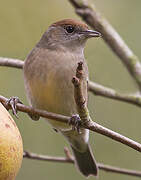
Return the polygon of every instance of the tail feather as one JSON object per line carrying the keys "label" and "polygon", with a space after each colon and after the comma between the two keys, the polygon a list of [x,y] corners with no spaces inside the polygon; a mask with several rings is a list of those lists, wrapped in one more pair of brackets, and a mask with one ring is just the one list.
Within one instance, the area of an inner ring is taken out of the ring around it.
{"label": "tail feather", "polygon": [[89,144],[85,152],[79,152],[79,151],[75,149],[71,146],[72,148],[73,153],[75,157],[75,162],[78,168],[83,175],[87,177],[91,175],[97,176],[98,174],[98,168],[95,160],[90,147]]}

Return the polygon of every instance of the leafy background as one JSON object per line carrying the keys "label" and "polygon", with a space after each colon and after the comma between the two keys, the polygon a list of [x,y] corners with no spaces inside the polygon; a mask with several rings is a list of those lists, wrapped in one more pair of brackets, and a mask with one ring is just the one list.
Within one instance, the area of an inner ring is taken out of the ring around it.
{"label": "leafy background", "polygon": [[[41,36],[51,23],[66,18],[71,18],[80,19],[75,14],[74,10],[67,0],[62,0],[35,0],[25,1],[13,0],[11,1],[7,0],[3,1],[1,0],[0,11],[0,56],[18,58],[24,60],[27,55],[34,46]],[[88,41],[85,50],[85,55],[89,67],[90,79],[107,86],[112,87],[123,92],[132,92],[136,90],[136,87],[130,76],[120,61],[111,51],[101,39],[92,39]],[[140,142],[141,132],[140,134],[141,120],[140,122],[141,113],[140,109],[134,106],[100,97],[97,97],[90,94],[90,98],[89,107],[92,118],[97,122],[107,127],[133,139]],[[114,0],[91,0],[102,13],[116,29],[135,53],[140,57],[141,56],[140,45],[141,13],[140,9],[141,5],[141,1],[121,0],[116,1]],[[15,119],[23,137],[24,149],[43,154],[60,156],[64,156],[63,147],[68,145],[62,136],[54,132],[47,123],[43,120],[36,122],[32,121],[26,114],[18,112],[20,118],[19,120]],[[141,157],[139,153],[123,145],[105,137],[95,133],[91,133],[90,142],[96,158],[98,162],[102,162],[108,164],[125,168],[136,169],[140,169]],[[16,180],[24,180],[30,179],[39,180],[51,179],[58,180],[85,179],[76,170],[73,165],[57,163],[46,162],[24,159],[22,166]],[[7,97],[14,96],[18,96],[24,104],[28,104],[25,95],[22,70],[12,68],[0,67],[0,93]],[[115,180],[128,178],[128,180],[133,180],[137,178],[115,174],[99,171],[99,180],[111,180],[114,178]],[[90,180],[95,178],[91,177]]]}

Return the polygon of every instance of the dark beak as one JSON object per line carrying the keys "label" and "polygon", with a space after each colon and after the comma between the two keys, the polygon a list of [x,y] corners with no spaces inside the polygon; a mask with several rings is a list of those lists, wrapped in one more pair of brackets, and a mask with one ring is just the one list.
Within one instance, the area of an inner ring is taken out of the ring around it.
{"label": "dark beak", "polygon": [[87,38],[96,37],[101,37],[101,33],[97,31],[91,30],[88,30],[84,31],[80,31],[79,34],[84,34]]}

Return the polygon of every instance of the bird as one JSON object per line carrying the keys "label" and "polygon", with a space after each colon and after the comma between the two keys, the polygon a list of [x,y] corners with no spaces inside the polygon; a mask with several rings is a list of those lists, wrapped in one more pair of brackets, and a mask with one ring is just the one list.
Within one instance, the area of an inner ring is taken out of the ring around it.
{"label": "bird", "polygon": [[[35,46],[28,55],[25,61],[23,69],[25,89],[27,97],[29,103],[32,107],[68,116],[72,116],[78,114],[74,97],[74,88],[72,83],[72,79],[75,74],[77,66],[80,61],[83,62],[84,70],[83,84],[82,89],[84,97],[87,104],[88,100],[88,80],[89,76],[87,64],[84,55],[84,49],[86,41],[90,38],[95,37],[99,37],[101,36],[100,32],[94,30],[90,30],[88,26],[84,23],[78,20],[70,19],[65,19],[54,23],[50,25]],[[89,129],[80,128],[80,132],[79,132],[69,124],[49,119],[47,119],[48,123],[55,129],[63,135],[69,143],[73,153],[74,157],[75,164],[78,169],[85,177],[94,176],[98,176],[98,166],[95,159],[89,144]]]}

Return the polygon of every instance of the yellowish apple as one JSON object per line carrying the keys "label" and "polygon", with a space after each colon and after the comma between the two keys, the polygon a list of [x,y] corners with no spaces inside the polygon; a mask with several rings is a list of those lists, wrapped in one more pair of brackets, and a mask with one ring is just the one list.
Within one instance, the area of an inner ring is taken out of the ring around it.
{"label": "yellowish apple", "polygon": [[0,180],[15,180],[15,178],[21,166],[22,161],[23,157],[23,145],[21,136],[19,131],[15,122],[9,113],[1,103],[0,104]]}

